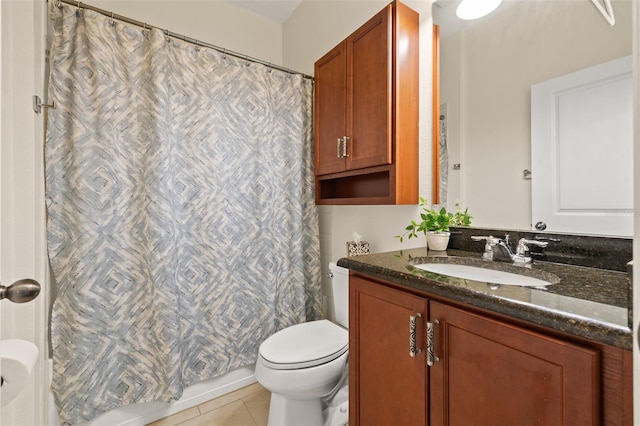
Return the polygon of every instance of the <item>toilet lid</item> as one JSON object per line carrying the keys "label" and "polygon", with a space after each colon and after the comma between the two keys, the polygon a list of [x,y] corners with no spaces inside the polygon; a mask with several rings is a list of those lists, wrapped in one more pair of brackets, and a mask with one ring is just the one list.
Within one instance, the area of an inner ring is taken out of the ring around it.
{"label": "toilet lid", "polygon": [[260,345],[259,353],[267,366],[276,369],[289,369],[306,368],[332,361],[348,351],[348,334],[347,330],[327,320],[319,320],[295,325],[279,331],[267,339]]}

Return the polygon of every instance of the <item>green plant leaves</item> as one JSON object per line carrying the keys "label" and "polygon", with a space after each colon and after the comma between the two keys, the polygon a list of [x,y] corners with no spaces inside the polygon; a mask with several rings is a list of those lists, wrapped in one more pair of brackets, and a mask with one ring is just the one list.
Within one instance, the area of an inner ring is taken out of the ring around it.
{"label": "green plant leaves", "polygon": [[427,202],[423,197],[419,197],[421,207],[423,207],[423,211],[420,214],[421,221],[419,223],[412,219],[409,225],[405,227],[405,234],[394,236],[403,242],[405,236],[409,239],[416,238],[418,233],[437,232],[445,232],[449,231],[450,226],[470,226],[472,217],[469,213],[467,208],[463,211],[461,206],[462,202],[458,201],[456,204],[456,213],[447,212],[446,208],[442,207],[437,211],[427,207]]}

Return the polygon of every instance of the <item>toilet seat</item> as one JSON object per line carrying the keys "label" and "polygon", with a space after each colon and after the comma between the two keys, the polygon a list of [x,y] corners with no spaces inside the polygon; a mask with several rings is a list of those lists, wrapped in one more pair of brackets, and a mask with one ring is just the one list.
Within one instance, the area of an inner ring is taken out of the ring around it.
{"label": "toilet seat", "polygon": [[330,362],[338,358],[348,350],[348,334],[347,330],[327,320],[319,320],[298,324],[281,330],[265,340],[260,346],[259,353],[261,360],[267,367],[278,370],[289,370],[313,367]]}

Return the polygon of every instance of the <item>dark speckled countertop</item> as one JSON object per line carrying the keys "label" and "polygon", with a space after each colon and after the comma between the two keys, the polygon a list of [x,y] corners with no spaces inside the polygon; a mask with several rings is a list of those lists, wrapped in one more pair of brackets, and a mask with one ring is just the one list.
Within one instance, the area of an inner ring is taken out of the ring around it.
{"label": "dark speckled countertop", "polygon": [[[343,258],[338,261],[338,265],[369,276],[389,281],[428,295],[437,296],[485,309],[595,341],[632,350],[632,335],[629,323],[629,281],[626,273],[588,267],[538,261],[529,269],[505,263],[482,260],[481,253],[450,249],[446,252],[429,252],[423,248]],[[462,279],[425,271],[413,265],[430,262],[476,264],[491,268],[533,276],[552,274],[561,279],[558,283],[544,287],[496,286],[488,283]]]}

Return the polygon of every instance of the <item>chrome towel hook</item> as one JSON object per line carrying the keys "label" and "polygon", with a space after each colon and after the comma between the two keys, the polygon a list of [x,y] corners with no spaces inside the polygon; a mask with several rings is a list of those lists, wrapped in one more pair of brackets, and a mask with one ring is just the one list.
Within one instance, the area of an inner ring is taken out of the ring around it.
{"label": "chrome towel hook", "polygon": [[40,97],[34,94],[33,99],[33,108],[35,113],[39,114],[42,112],[42,108],[51,108],[55,109],[56,107],[55,101],[50,104],[47,104],[43,103]]}

